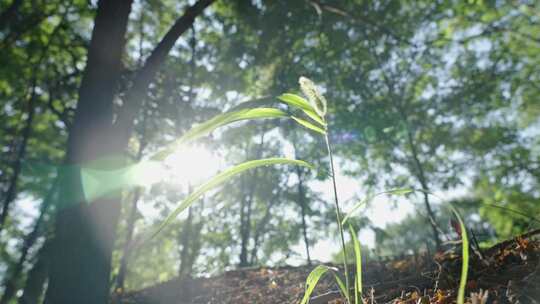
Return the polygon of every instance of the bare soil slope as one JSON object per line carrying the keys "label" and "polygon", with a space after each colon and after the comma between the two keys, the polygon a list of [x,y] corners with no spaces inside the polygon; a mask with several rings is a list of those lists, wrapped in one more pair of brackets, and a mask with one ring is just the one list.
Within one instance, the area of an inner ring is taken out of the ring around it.
{"label": "bare soil slope", "polygon": [[[122,304],[177,304],[228,303],[243,304],[298,303],[304,292],[305,280],[313,266],[264,268],[230,271],[216,277],[184,280],[173,280],[141,290],[127,293],[122,298]],[[412,257],[384,262],[371,262],[364,265],[364,302],[369,303],[433,303],[442,304],[455,302],[461,264],[460,247],[444,253],[438,253],[432,257]],[[536,230],[498,244],[488,249],[471,252],[471,261],[467,286],[467,301],[471,303],[480,303],[478,294],[479,290],[487,291],[487,303],[540,303],[540,242],[534,238],[540,231]],[[310,303],[314,304],[333,303],[343,303],[333,278],[329,275],[320,282]]]}

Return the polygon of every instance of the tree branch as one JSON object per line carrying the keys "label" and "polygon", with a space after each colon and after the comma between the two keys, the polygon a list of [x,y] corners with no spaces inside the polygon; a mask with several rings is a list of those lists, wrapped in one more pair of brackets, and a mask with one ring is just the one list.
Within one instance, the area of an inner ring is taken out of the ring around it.
{"label": "tree branch", "polygon": [[131,89],[126,93],[125,104],[121,109],[115,125],[117,134],[122,142],[118,144],[123,144],[128,141],[133,127],[135,118],[142,104],[146,89],[154,78],[162,63],[165,61],[166,57],[180,36],[191,27],[196,17],[200,15],[207,7],[216,0],[199,0],[194,5],[187,8],[183,16],[178,19],[154,49],[142,68],[137,72]]}

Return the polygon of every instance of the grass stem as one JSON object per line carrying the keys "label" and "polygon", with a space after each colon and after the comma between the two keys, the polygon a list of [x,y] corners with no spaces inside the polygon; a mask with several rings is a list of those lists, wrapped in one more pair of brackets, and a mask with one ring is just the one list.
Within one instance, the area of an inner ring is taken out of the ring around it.
{"label": "grass stem", "polygon": [[[343,263],[345,275],[345,285],[348,294],[350,292],[350,288],[348,266],[348,260],[345,241],[343,228],[342,225],[342,217],[340,209],[336,182],[334,165],[333,156],[331,145],[328,133],[325,136],[326,144],[330,162],[331,175],[332,179],[334,196],[335,201],[336,215],[340,235],[343,254]],[[349,298],[347,296],[347,301]]]}

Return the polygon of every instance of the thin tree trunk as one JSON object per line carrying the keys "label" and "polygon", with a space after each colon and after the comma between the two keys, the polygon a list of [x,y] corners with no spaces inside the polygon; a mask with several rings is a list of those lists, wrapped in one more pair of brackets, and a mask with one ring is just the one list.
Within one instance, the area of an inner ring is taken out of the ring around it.
{"label": "thin tree trunk", "polygon": [[28,255],[29,251],[43,231],[42,224],[56,193],[58,185],[58,178],[55,178],[54,182],[40,207],[40,213],[31,232],[24,239],[21,249],[21,253],[17,262],[6,277],[6,281],[4,283],[5,288],[4,293],[0,299],[0,304],[8,303],[14,296],[17,288],[16,284],[22,272],[24,263]]}
{"label": "thin tree trunk", "polygon": [[[301,220],[303,237],[308,265],[312,264],[310,255],[309,246],[309,241],[307,233],[306,210],[307,212],[306,192],[303,183],[302,169],[298,166],[296,166],[296,174],[298,179],[297,190],[298,199],[297,203],[298,203],[301,209]],[[295,159],[300,159],[298,154],[297,139],[295,132],[292,135],[292,143],[294,151],[294,155]]]}
{"label": "thin tree trunk", "polygon": [[303,238],[306,252],[307,260],[308,265],[311,265],[311,260],[309,248],[309,240],[307,234],[306,211],[306,207],[307,209],[306,203],[305,190],[304,190],[302,177],[301,168],[297,166],[296,170],[298,181],[297,187],[298,195],[298,203],[301,209],[301,216],[302,226]]}
{"label": "thin tree trunk", "polygon": [[[135,223],[137,216],[137,210],[138,202],[140,199],[142,189],[138,187],[133,192],[133,197],[127,221],[126,233],[126,237],[122,252],[118,274],[116,278],[115,295],[119,298],[115,299],[120,303],[124,292],[125,279],[127,270],[128,261],[131,254],[130,247],[132,245]],[[147,118],[147,113],[144,106],[144,101],[143,99],[142,122],[142,132],[140,142],[135,160],[140,161],[142,158],[144,150],[147,144],[146,134]],[[144,12],[141,12],[139,30],[139,34],[140,38],[139,43],[139,63],[142,64],[143,52],[144,32],[143,28],[144,18]]]}
{"label": "thin tree trunk", "polygon": [[184,223],[183,228],[181,231],[181,236],[180,243],[182,248],[180,255],[179,278],[185,278],[186,276],[191,274],[190,258],[190,243],[192,237],[193,219],[193,211],[191,206],[188,210],[188,216]]}
{"label": "thin tree trunk", "polygon": [[29,138],[31,134],[33,121],[35,113],[36,101],[37,97],[35,87],[35,81],[28,104],[27,118],[25,124],[22,136],[22,141],[18,148],[17,155],[13,167],[13,172],[9,181],[9,185],[5,195],[0,216],[0,231],[3,229],[6,221],[11,203],[15,200],[17,192],[17,185],[22,167],[22,163],[25,156]]}
{"label": "thin tree trunk", "polygon": [[22,143],[18,146],[16,158],[14,161],[13,173],[9,181],[9,185],[2,206],[2,210],[0,216],[0,232],[3,228],[8,215],[10,206],[15,199],[17,194],[17,186],[22,167],[22,163],[25,157],[29,139],[31,135],[33,122],[36,110],[36,103],[38,98],[36,89],[38,85],[37,81],[38,69],[42,64],[43,60],[46,58],[47,52],[51,44],[52,39],[56,34],[63,24],[67,14],[67,10],[61,17],[60,23],[54,28],[49,37],[49,41],[40,51],[40,53],[34,65],[32,73],[33,73],[30,97],[29,96],[28,105],[27,116],[22,134]]}
{"label": "thin tree trunk", "polygon": [[416,176],[420,183],[423,191],[424,205],[425,205],[429,220],[429,223],[431,227],[433,236],[437,250],[441,248],[441,242],[437,225],[435,218],[435,215],[431,207],[429,199],[429,189],[425,175],[423,167],[418,157],[418,152],[412,136],[411,131],[407,128],[407,136],[411,151],[414,162],[417,170]]}
{"label": "thin tree trunk", "polygon": [[19,8],[23,2],[22,0],[13,0],[11,4],[5,10],[0,13],[0,31],[4,31],[7,27],[11,27],[17,18],[19,14]]}
{"label": "thin tree trunk", "polygon": [[[251,219],[253,203],[255,198],[256,192],[257,171],[256,168],[253,172],[248,184],[250,185],[246,185],[245,178],[242,179],[243,183],[241,184],[243,185],[241,195],[246,192],[245,186],[249,186],[248,194],[245,196],[243,196],[241,208],[241,240],[240,267],[245,267],[250,265],[249,260],[249,253],[248,249],[251,231]],[[261,159],[264,146],[265,127],[264,126],[261,134],[259,146],[256,152],[256,159]],[[249,149],[246,150],[246,155],[249,155]]]}
{"label": "thin tree trunk", "polygon": [[137,215],[137,207],[141,194],[141,188],[136,188],[133,193],[133,197],[126,230],[127,234],[123,248],[123,253],[120,262],[120,266],[116,282],[115,290],[120,293],[124,293],[125,278],[127,270],[127,264],[130,254],[130,246],[133,240],[133,235],[136,217]]}
{"label": "thin tree trunk", "polygon": [[260,245],[260,239],[271,216],[271,210],[274,206],[278,204],[281,198],[281,189],[279,187],[278,192],[270,202],[267,207],[264,215],[257,225],[254,235],[253,240],[254,240],[254,244],[251,251],[250,262],[251,265],[254,265],[258,261],[257,255],[258,249]]}
{"label": "thin tree trunk", "polygon": [[[249,191],[246,191],[246,185],[245,178],[242,178],[241,196],[244,192],[249,192],[247,195],[243,196],[241,206],[240,230],[241,234],[241,250],[239,258],[240,260],[239,266],[244,267],[249,266],[248,255],[248,245],[250,237],[251,223],[251,205],[253,200],[254,192],[254,184],[250,183]],[[252,177],[251,181],[254,179]]]}
{"label": "thin tree trunk", "polygon": [[22,296],[19,299],[18,304],[34,304],[39,303],[44,293],[45,284],[47,279],[48,271],[48,261],[49,259],[48,252],[50,245],[47,239],[37,254],[37,259],[36,261],[28,273],[23,290]]}

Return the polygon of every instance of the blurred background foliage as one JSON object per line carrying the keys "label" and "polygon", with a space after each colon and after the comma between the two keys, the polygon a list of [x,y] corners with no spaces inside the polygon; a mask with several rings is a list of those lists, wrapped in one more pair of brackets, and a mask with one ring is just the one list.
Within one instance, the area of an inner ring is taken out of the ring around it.
{"label": "blurred background foliage", "polygon": [[[374,241],[363,240],[367,259],[435,251],[434,228],[443,242],[457,238],[444,202],[455,201],[478,240],[485,245],[538,226],[540,210],[540,9],[537,1],[302,1],[217,1],[195,22],[192,31],[180,37],[146,93],[127,152],[132,159],[140,159],[183,133],[186,129],[244,101],[285,92],[298,92],[298,76],[307,75],[321,86],[329,103],[329,120],[343,178],[354,181],[351,200],[388,189],[410,187],[438,193],[442,200],[418,193],[383,201],[398,208],[403,202],[413,203],[415,211],[381,227],[361,211],[353,221],[361,236],[371,234]],[[228,164],[273,155],[286,155],[319,164],[320,172],[284,167],[255,170],[208,195],[149,244],[131,253],[124,270],[122,264],[131,238],[166,216],[193,185],[162,185],[125,192],[113,259],[111,291],[118,287],[118,276],[125,276],[122,288],[134,290],[176,277],[210,275],[240,266],[300,264],[319,259],[322,251],[336,252],[332,205],[323,193],[327,165],[319,136],[300,131],[285,121],[266,121],[214,134],[199,144]],[[40,217],[36,238],[29,244],[21,275],[13,281],[20,293],[32,291],[41,296],[47,276],[47,245],[54,219],[54,204],[47,203],[55,175],[52,169],[62,162],[78,96],[97,4],[93,1],[10,1],[0,2],[0,190],[2,202],[2,229],[0,233],[0,276],[6,282],[13,277],[13,267],[20,259],[25,240]],[[119,108],[125,91],[150,51],[191,1],[148,1],[135,1],[130,17],[117,104]],[[430,228],[429,211],[435,218],[438,226]]]}

